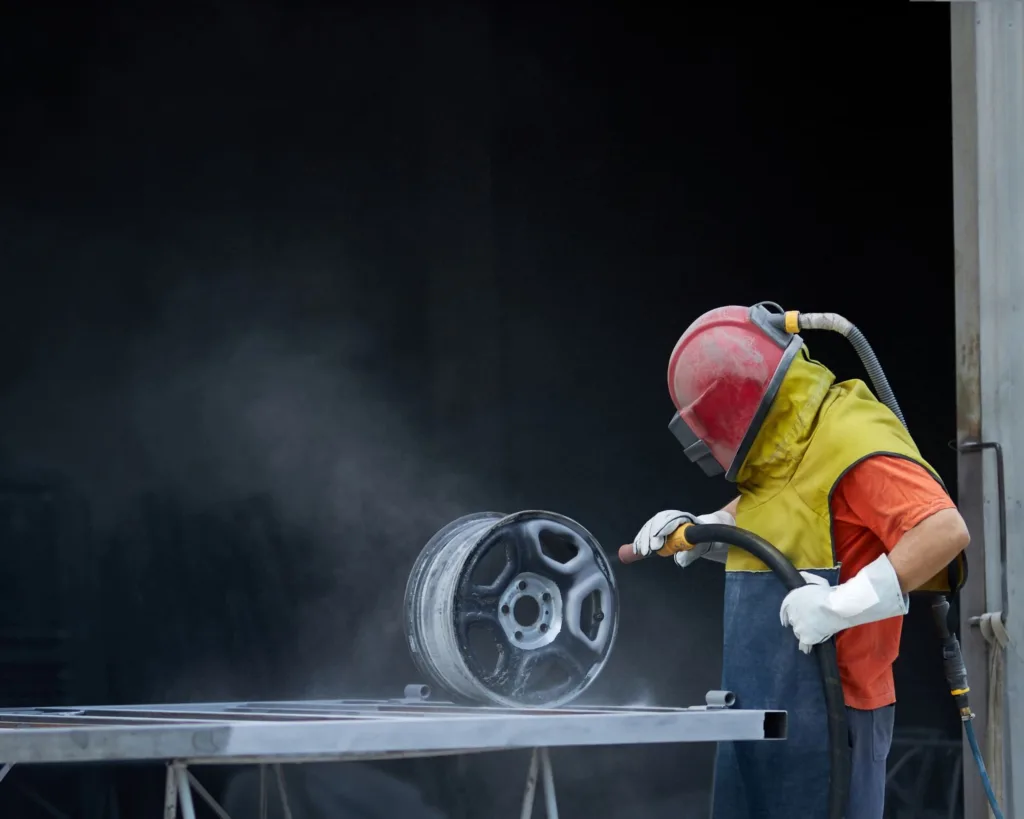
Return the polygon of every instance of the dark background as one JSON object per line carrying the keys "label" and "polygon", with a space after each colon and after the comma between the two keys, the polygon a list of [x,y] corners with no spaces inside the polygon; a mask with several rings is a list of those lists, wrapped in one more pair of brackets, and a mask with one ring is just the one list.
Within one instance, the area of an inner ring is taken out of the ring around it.
{"label": "dark background", "polygon": [[[770,299],[792,309],[841,311],[872,340],[924,454],[954,487],[954,371],[948,11],[942,4],[797,13],[684,11],[621,5],[609,8],[452,4],[224,3],[27,3],[0,16],[0,264],[3,286],[0,350],[3,578],[0,582],[0,700],[7,704],[175,701],[318,696],[396,696],[415,677],[401,638],[401,596],[411,561],[435,530],[467,511],[545,508],[577,518],[612,552],[661,508],[707,511],[731,499],[729,485],[701,477],[669,435],[665,368],[672,345],[693,318],[716,305]],[[622,593],[621,635],[612,660],[588,700],[697,705],[719,676],[721,567],[653,563],[617,571]],[[557,756],[565,817],[590,816],[613,805],[635,817],[647,800],[702,800],[711,778],[711,747],[566,752]],[[900,727],[957,731],[927,618],[911,612],[898,669]],[[487,811],[520,787],[526,759],[508,754],[476,762],[475,788],[491,787]],[[161,773],[120,773],[121,811],[142,817],[159,800]],[[844,340],[811,336],[811,351],[844,378],[863,374]],[[24,772],[0,786],[0,806],[34,781]],[[441,762],[408,775],[448,779],[458,774]]]}

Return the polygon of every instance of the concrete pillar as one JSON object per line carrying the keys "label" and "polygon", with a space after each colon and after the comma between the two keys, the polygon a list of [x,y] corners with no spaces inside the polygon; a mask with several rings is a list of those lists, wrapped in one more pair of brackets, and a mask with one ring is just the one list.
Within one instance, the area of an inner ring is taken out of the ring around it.
{"label": "concrete pillar", "polygon": [[[951,3],[958,394],[959,503],[973,535],[970,555],[972,574],[960,600],[963,638],[977,728],[983,747],[987,733],[1005,724],[1003,809],[1006,816],[1015,816],[1014,801],[1024,810],[1024,661],[1019,647],[1006,652],[1005,718],[993,725],[988,718],[987,647],[978,629],[969,620],[986,612],[1004,611],[1011,644],[1021,646],[1024,630],[1024,424],[1020,419],[1024,392],[1024,80],[1024,5],[1018,0],[981,0],[979,3]],[[964,445],[998,442],[1004,454],[1007,555],[1000,555],[999,496],[993,449],[963,453]],[[989,815],[977,771],[965,744],[965,819],[981,819]]]}

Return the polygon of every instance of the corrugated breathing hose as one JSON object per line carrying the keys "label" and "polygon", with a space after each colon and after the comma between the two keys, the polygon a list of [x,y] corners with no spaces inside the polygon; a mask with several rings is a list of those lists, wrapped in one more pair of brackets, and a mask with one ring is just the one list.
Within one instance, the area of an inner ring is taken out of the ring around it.
{"label": "corrugated breathing hose", "polygon": [[[836,313],[798,313],[797,318],[799,329],[826,330],[839,333],[848,340],[860,359],[879,401],[889,408],[906,429],[907,424],[883,369],[866,337],[853,323]],[[781,327],[785,326],[785,316],[781,316],[774,322]]]}

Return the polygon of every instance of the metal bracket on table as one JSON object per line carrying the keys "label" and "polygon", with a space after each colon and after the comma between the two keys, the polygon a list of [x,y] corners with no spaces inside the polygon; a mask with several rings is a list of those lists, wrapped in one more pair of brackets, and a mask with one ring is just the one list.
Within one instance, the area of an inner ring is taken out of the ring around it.
{"label": "metal bracket on table", "polygon": [[[188,769],[187,764],[182,762],[171,762],[167,766],[163,819],[179,819],[179,807],[181,819],[196,819],[193,792],[200,797],[219,819],[232,819],[223,808]],[[273,763],[272,767],[276,779],[277,789],[285,819],[293,819],[281,765]],[[267,819],[268,812],[267,775],[267,765],[260,765],[259,812],[259,819]]]}
{"label": "metal bracket on table", "polygon": [[412,703],[425,702],[429,700],[431,696],[431,690],[429,686],[425,684],[410,684],[405,686],[403,697],[401,701],[404,703]]}
{"label": "metal bracket on table", "polygon": [[736,699],[735,695],[732,691],[718,690],[711,690],[706,693],[705,701],[707,710],[727,709],[735,705]]}

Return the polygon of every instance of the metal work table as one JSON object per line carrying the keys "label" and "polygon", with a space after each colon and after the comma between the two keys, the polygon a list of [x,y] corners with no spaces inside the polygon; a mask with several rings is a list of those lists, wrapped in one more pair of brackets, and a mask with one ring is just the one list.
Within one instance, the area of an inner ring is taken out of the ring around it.
{"label": "metal work table", "polygon": [[194,819],[193,790],[223,819],[230,819],[188,770],[189,766],[223,764],[273,765],[284,815],[291,816],[279,764],[436,756],[534,748],[521,817],[531,816],[538,773],[543,781],[549,819],[558,817],[547,747],[765,740],[786,738],[786,712],[734,709],[709,706],[690,708],[560,708],[556,710],[467,707],[408,698],[401,700],[350,700],[11,709],[0,712],[0,781],[15,764],[163,761],[168,767],[164,819],[174,819],[180,806],[182,819]]}

